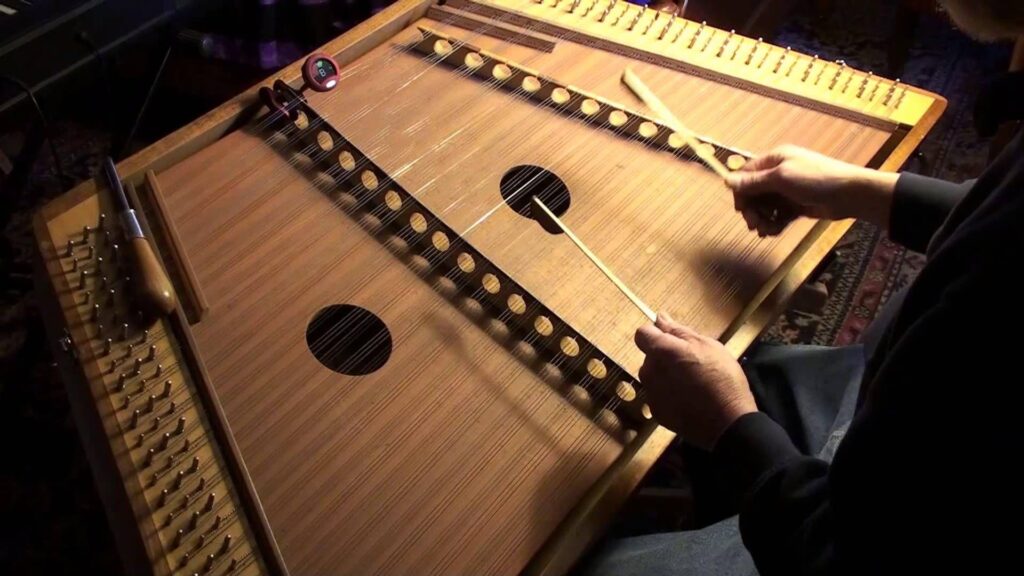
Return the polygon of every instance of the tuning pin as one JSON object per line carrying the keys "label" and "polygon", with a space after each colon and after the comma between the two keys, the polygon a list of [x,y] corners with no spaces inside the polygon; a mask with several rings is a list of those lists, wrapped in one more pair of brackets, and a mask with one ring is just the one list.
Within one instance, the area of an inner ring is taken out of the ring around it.
{"label": "tuning pin", "polygon": [[176,407],[176,403],[173,401],[171,401],[168,406],[168,410],[166,414],[171,415],[175,412]]}
{"label": "tuning pin", "polygon": [[845,70],[848,65],[843,61],[836,62],[840,65],[835,75],[832,79],[829,86],[829,90],[834,89],[838,82],[842,74]]}
{"label": "tuning pin", "polygon": [[203,571],[208,573],[212,568],[214,564],[215,558],[214,554],[209,554],[204,564]]}
{"label": "tuning pin", "polygon": [[227,572],[233,572],[236,570],[237,566],[237,560],[233,558],[229,564],[228,569],[227,567]]}
{"label": "tuning pin", "polygon": [[145,438],[145,433],[140,433],[137,437],[135,446],[136,448],[140,447],[144,444]]}
{"label": "tuning pin", "polygon": [[777,74],[781,68],[783,63],[791,51],[791,47],[787,47],[783,54],[778,61],[772,71],[773,74]]}
{"label": "tuning pin", "polygon": [[114,359],[110,361],[109,367],[106,374],[110,375],[114,374],[118,364],[118,360]]}
{"label": "tuning pin", "polygon": [[[197,527],[200,516],[200,512],[197,510],[192,513],[188,526],[190,531],[194,531]],[[186,494],[186,499],[188,496]]]}
{"label": "tuning pin", "polygon": [[[114,307],[115,302],[116,293],[115,295],[115,289],[111,288],[108,292],[108,306]],[[102,277],[101,284],[106,284],[106,277]]]}
{"label": "tuning pin", "polygon": [[119,265],[121,261],[120,251],[119,246],[116,242],[111,245],[111,259],[115,266]]}
{"label": "tuning pin", "polygon": [[718,30],[717,29],[713,29],[701,48],[700,52],[705,52],[710,46],[714,39],[717,34]]}
{"label": "tuning pin", "polygon": [[171,380],[165,380],[163,390],[160,398],[167,398],[170,396],[171,390],[172,385]]}
{"label": "tuning pin", "polygon": [[211,529],[211,531],[215,531],[219,529],[221,524],[222,519],[220,515],[216,515],[213,523]]}
{"label": "tuning pin", "polygon": [[105,230],[104,233],[104,245],[106,246],[110,246],[111,244],[112,236],[109,230]]}
{"label": "tuning pin", "polygon": [[671,16],[669,16],[667,24],[662,29],[658,36],[658,40],[660,41],[664,39],[668,31],[674,23],[674,18]]}
{"label": "tuning pin", "polygon": [[163,489],[160,494],[158,498],[157,505],[159,509],[166,505],[166,501],[169,493],[167,489]]}
{"label": "tuning pin", "polygon": [[101,213],[98,219],[97,230],[105,230],[106,215],[105,213]]}
{"label": "tuning pin", "polygon": [[153,421],[151,431],[156,433],[159,429],[161,422],[161,418],[158,416],[153,419]]}
{"label": "tuning pin", "polygon": [[176,454],[170,454],[167,458],[165,469],[169,470],[173,467],[175,462]]}
{"label": "tuning pin", "polygon": [[763,42],[763,38],[759,37],[753,48],[752,48],[745,61],[744,64],[748,66],[752,63],[754,56],[761,46]]}
{"label": "tuning pin", "polygon": [[100,308],[99,304],[94,304],[91,311],[90,317],[90,321],[94,322],[98,320],[100,312]]}
{"label": "tuning pin", "polygon": [[157,347],[155,345],[151,345],[149,349],[149,351],[148,355],[146,359],[147,362],[155,360],[156,356]]}
{"label": "tuning pin", "polygon": [[200,463],[198,456],[194,456],[189,469],[189,473],[194,473],[198,471]]}
{"label": "tuning pin", "polygon": [[179,435],[183,433],[185,429],[186,420],[185,417],[180,417],[177,422],[177,425],[174,432],[175,435]]}
{"label": "tuning pin", "polygon": [[617,0],[612,0],[605,9],[602,13],[599,19],[599,22],[603,23],[610,13],[614,6]]}
{"label": "tuning pin", "polygon": [[159,446],[159,450],[162,451],[167,449],[170,440],[171,434],[165,432],[161,439]]}
{"label": "tuning pin", "polygon": [[140,411],[136,409],[133,413],[130,424],[130,429],[135,429],[138,425],[139,418],[140,414]]}
{"label": "tuning pin", "polygon": [[[178,548],[181,544],[182,539],[184,535],[184,529],[179,529],[175,535],[172,545],[172,548]],[[183,558],[183,565],[187,560]]]}
{"label": "tuning pin", "polygon": [[141,373],[141,369],[143,361],[141,358],[135,358],[133,365],[132,376],[139,376]]}
{"label": "tuning pin", "polygon": [[706,21],[702,21],[700,25],[694,35],[690,40],[687,47],[688,49],[692,49],[694,47],[697,40],[703,33],[706,27]]}
{"label": "tuning pin", "polygon": [[196,545],[196,549],[198,550],[202,549],[205,545],[207,541],[207,535],[205,534],[200,534]]}
{"label": "tuning pin", "polygon": [[904,85],[900,94],[898,98],[897,99],[895,106],[897,109],[901,105],[907,93],[907,89]]}
{"label": "tuning pin", "polygon": [[218,552],[219,556],[220,555],[226,554],[230,549],[232,538],[230,534],[224,537],[221,547]]}
{"label": "tuning pin", "polygon": [[635,26],[641,18],[646,11],[646,7],[641,7],[637,14],[631,22],[627,28],[628,31],[632,31]]}
{"label": "tuning pin", "polygon": [[148,342],[149,334],[149,330],[144,328],[141,341],[143,344]]}
{"label": "tuning pin", "polygon": [[184,442],[182,447],[181,452],[188,452],[190,448],[190,438],[186,438]]}
{"label": "tuning pin", "polygon": [[857,99],[861,99],[869,83],[873,76],[873,72],[869,72],[865,77],[862,82],[858,90]]}
{"label": "tuning pin", "polygon": [[87,247],[86,256],[86,260],[90,260],[94,257],[95,253],[95,250],[93,245],[89,244]]}
{"label": "tuning pin", "polygon": [[209,497],[208,495],[203,511],[208,513],[212,511],[214,506],[216,496],[215,493],[210,493]]}
{"label": "tuning pin", "polygon": [[841,91],[844,95],[846,92],[849,88],[854,78],[854,72],[853,74],[852,70],[850,75],[847,79]]}
{"label": "tuning pin", "polygon": [[584,17],[584,18],[588,16],[590,11],[598,4],[597,0],[594,0],[586,9],[582,14],[581,16]]}
{"label": "tuning pin", "polygon": [[735,34],[735,30],[730,30],[730,32],[728,36],[721,46],[716,54],[716,57],[721,57],[729,44],[733,38]]}
{"label": "tuning pin", "polygon": [[65,257],[72,257],[74,252],[74,246],[75,244],[73,240],[68,240],[66,247],[65,253]]}
{"label": "tuning pin", "polygon": [[110,355],[112,349],[112,339],[108,338],[104,340],[103,349],[103,356]]}
{"label": "tuning pin", "polygon": [[206,481],[205,477],[201,477],[199,481],[198,485],[196,489],[196,492],[201,492],[205,489],[206,485]]}
{"label": "tuning pin", "polygon": [[868,98],[869,101],[874,101],[877,94],[882,83],[880,79],[875,85],[870,94]]}
{"label": "tuning pin", "polygon": [[580,0],[573,0],[573,2],[570,8],[569,12],[572,13],[577,9],[580,3]]}
{"label": "tuning pin", "polygon": [[[674,43],[678,41],[682,36],[682,35],[688,26],[690,21],[683,20],[683,24],[673,38],[671,42]],[[675,21],[674,18],[670,24]]]}
{"label": "tuning pin", "polygon": [[186,552],[183,555],[179,562],[179,568],[183,568],[187,565],[191,558],[190,554]]}
{"label": "tuning pin", "polygon": [[92,231],[91,227],[87,225],[85,225],[82,232],[83,238],[83,242],[87,242]]}
{"label": "tuning pin", "polygon": [[80,270],[79,277],[78,289],[86,289],[86,281],[89,274],[89,271],[84,268]]}
{"label": "tuning pin", "polygon": [[888,106],[894,95],[900,82],[900,79],[896,79],[890,87],[886,95],[885,99],[883,103],[884,105]]}
{"label": "tuning pin", "polygon": [[159,378],[162,374],[163,369],[162,364],[157,364],[154,375],[154,378]]}
{"label": "tuning pin", "polygon": [[818,61],[819,57],[818,55],[814,55],[811,61],[808,65],[801,79],[801,82],[805,82],[807,81],[814,66]]}
{"label": "tuning pin", "polygon": [[129,327],[127,323],[123,323],[121,329],[121,340],[123,341],[127,341],[128,339],[128,335]]}
{"label": "tuning pin", "polygon": [[183,470],[179,470],[175,478],[173,485],[174,490],[180,489],[185,473]]}
{"label": "tuning pin", "polygon": [[77,257],[73,257],[71,264],[71,272],[73,273],[78,271],[79,263],[78,259]]}
{"label": "tuning pin", "polygon": [[[131,398],[132,398],[130,394],[126,394],[122,405],[122,409],[126,409],[130,406]],[[139,435],[142,436],[142,434]]]}
{"label": "tuning pin", "polygon": [[152,464],[152,460],[155,453],[154,449],[150,448],[147,452],[144,461],[144,467],[148,467]]}

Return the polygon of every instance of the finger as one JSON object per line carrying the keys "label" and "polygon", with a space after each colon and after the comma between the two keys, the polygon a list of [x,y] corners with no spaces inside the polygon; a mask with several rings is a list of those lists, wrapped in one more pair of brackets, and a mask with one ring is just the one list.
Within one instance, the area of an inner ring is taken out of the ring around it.
{"label": "finger", "polygon": [[681,338],[692,338],[698,336],[697,332],[688,327],[678,323],[667,314],[663,313],[658,316],[655,326],[660,329],[665,333]]}
{"label": "finger", "polygon": [[779,165],[789,157],[788,149],[784,148],[777,148],[764,154],[751,158],[741,169],[741,171],[753,172],[766,170]]}

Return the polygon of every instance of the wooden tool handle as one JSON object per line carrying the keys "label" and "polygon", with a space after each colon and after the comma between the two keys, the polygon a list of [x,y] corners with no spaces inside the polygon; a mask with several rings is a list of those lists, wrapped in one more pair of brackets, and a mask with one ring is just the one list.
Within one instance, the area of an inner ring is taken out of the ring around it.
{"label": "wooden tool handle", "polygon": [[131,261],[135,277],[134,281],[140,302],[149,314],[167,315],[174,311],[177,305],[177,298],[173,287],[155,254],[151,246],[146,238],[132,238],[130,243]]}

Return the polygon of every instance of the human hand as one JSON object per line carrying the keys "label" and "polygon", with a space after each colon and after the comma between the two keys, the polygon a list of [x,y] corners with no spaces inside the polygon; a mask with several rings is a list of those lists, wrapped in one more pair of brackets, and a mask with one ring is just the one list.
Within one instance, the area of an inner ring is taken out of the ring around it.
{"label": "human hand", "polygon": [[[795,218],[801,216],[819,219],[839,220],[849,218],[864,219],[882,227],[887,227],[892,199],[898,174],[881,172],[840,161],[812,151],[793,146],[782,146],[764,155],[752,159],[741,169],[730,174],[726,182],[733,190],[736,209],[741,212],[750,230],[757,230],[761,236],[777,235]],[[775,220],[768,219],[764,215],[782,207],[785,217]]]}
{"label": "human hand", "polygon": [[758,410],[745,375],[739,364],[717,340],[703,336],[676,322],[666,314],[659,314],[656,324],[643,326],[636,332],[635,343],[647,355],[638,375],[647,392],[652,413],[660,424],[682,435],[684,439],[698,447],[711,450],[730,425],[742,416]]}

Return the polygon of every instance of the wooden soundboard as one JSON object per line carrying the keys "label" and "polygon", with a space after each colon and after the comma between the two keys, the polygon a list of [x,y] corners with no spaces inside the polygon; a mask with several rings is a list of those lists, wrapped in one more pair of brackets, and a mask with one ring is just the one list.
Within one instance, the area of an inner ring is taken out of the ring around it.
{"label": "wooden soundboard", "polygon": [[790,142],[857,163],[894,171],[906,160],[946,107],[941,97],[835,63],[614,0],[452,0],[442,6],[423,0],[402,0],[322,48],[343,67],[331,92],[300,92],[299,62],[266,81],[271,111],[254,88],[118,165],[182,301],[175,314],[152,323],[139,317],[127,290],[132,280],[113,247],[119,239],[110,192],[96,181],[84,183],[44,208],[36,218],[41,281],[53,295],[48,317],[76,417],[129,573],[181,574],[564,574],[601,532],[673,437],[653,422],[636,372],[643,359],[631,336],[647,320],[564,236],[543,228],[508,192],[509,183],[558,200],[562,219],[647,303],[724,342],[740,356],[849,227],[849,222],[795,222],[777,239],[760,239],[745,229],[723,184],[656,113],[646,109],[620,81],[626,66],[635,71],[719,159],[735,170],[751,155]]}

